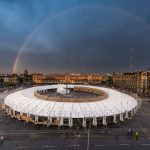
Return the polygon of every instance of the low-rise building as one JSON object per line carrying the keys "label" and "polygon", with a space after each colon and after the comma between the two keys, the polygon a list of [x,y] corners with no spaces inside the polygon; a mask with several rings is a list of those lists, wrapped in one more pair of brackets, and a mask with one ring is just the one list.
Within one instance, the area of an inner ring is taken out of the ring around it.
{"label": "low-rise building", "polygon": [[3,85],[9,85],[7,86],[11,85],[15,85],[18,84],[18,75],[14,74],[12,75],[6,74],[2,74],[1,76],[0,74],[0,78],[1,82],[0,80],[2,86]]}
{"label": "low-rise building", "polygon": [[150,72],[148,71],[137,71],[139,72],[129,73],[113,73],[113,83],[114,87],[118,88],[122,90],[130,91],[135,92],[139,95],[148,96],[150,96]]}
{"label": "low-rise building", "polygon": [[140,71],[138,72],[137,81],[137,91],[139,94],[140,95],[150,96],[150,71]]}
{"label": "low-rise building", "polygon": [[136,92],[137,90],[137,74],[136,72],[134,73],[114,73],[113,76],[113,83],[114,87],[130,91]]}
{"label": "low-rise building", "polygon": [[2,75],[0,75],[0,87],[3,86],[4,82],[4,79]]}
{"label": "low-rise building", "polygon": [[76,83],[77,84],[93,84],[93,85],[97,84],[101,84],[102,82],[106,82],[108,79],[108,77],[104,75],[96,74],[53,74],[49,75],[43,74],[33,74],[33,82],[36,84],[54,84],[52,83],[61,84],[68,83],[72,84]]}

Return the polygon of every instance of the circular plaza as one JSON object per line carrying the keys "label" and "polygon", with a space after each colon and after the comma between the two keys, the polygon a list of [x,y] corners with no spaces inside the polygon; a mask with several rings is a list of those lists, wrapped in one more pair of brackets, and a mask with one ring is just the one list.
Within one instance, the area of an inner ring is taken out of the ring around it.
{"label": "circular plaza", "polygon": [[38,124],[50,126],[67,126],[71,127],[75,126],[82,127],[91,126],[106,125],[112,123],[116,123],[120,121],[124,121],[133,117],[138,110],[138,103],[135,98],[131,96],[112,89],[101,87],[96,86],[80,85],[67,85],[60,84],[56,85],[39,86],[30,88],[18,91],[9,95],[5,98],[3,107],[7,113],[9,115],[13,118],[17,118],[19,120],[23,120],[27,122],[31,122],[35,124]]}

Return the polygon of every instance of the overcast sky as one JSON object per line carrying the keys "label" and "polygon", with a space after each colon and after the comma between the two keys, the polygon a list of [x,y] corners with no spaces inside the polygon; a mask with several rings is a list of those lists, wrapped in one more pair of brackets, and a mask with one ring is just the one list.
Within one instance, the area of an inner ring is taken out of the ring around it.
{"label": "overcast sky", "polygon": [[123,72],[130,71],[130,49],[133,48],[133,71],[136,71],[140,69],[146,69],[150,67],[150,0],[0,0],[0,73],[9,73],[13,71],[20,73],[26,68],[32,73],[36,72],[51,73],[62,73],[66,72],[78,73],[82,72],[83,64],[86,73],[103,73],[117,71]]}

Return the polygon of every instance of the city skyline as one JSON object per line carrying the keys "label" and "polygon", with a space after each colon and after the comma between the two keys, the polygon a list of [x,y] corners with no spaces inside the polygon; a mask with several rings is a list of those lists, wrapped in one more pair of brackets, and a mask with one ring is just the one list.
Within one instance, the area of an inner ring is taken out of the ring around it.
{"label": "city skyline", "polygon": [[[117,0],[113,2],[109,0],[104,2],[100,1],[70,1],[66,0],[62,2],[58,0],[56,1],[50,1],[46,0],[43,2],[38,0],[22,1],[16,0],[8,1],[0,0],[0,18],[1,22],[0,27],[0,52],[1,56],[0,63],[0,73],[22,73],[26,67],[31,73],[37,72],[48,73],[65,73],[66,71],[76,73],[81,73],[84,65],[85,73],[104,73],[116,71],[127,72],[125,71],[130,71],[131,56],[130,51],[132,47],[132,63],[133,72],[142,69],[149,68],[150,44],[149,45],[150,35],[149,15],[150,11],[149,6],[150,2],[146,0],[144,3],[140,0],[131,2],[130,0],[124,1]],[[68,66],[66,62],[68,56]]]}

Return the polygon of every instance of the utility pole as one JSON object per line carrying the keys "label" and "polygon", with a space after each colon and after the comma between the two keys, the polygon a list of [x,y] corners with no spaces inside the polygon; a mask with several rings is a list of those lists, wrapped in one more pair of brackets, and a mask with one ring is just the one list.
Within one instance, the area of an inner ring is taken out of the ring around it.
{"label": "utility pole", "polygon": [[66,77],[67,75],[66,84],[66,92],[67,94],[68,84],[69,72],[68,73],[69,67],[69,52],[67,47],[66,52]]}

